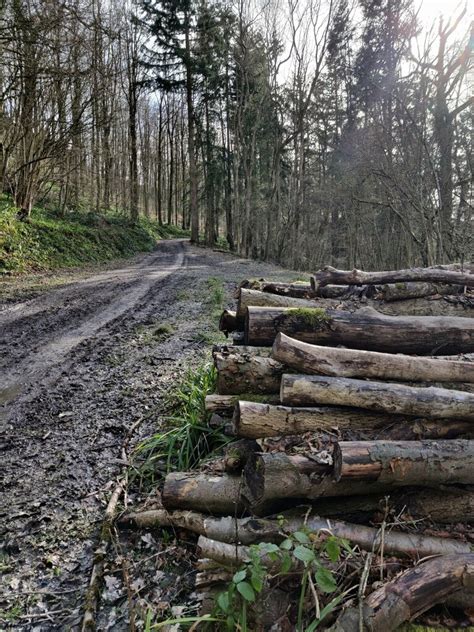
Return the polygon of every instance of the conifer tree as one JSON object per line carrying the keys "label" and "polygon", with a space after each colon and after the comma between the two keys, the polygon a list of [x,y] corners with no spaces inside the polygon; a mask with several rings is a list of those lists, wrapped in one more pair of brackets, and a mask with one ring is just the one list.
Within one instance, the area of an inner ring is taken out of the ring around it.
{"label": "conifer tree", "polygon": [[167,91],[184,91],[186,97],[187,113],[188,150],[190,190],[189,212],[191,224],[191,241],[196,244],[199,240],[198,176],[196,162],[195,139],[194,91],[196,67],[192,49],[192,30],[195,17],[195,6],[193,0],[144,0],[141,6],[144,14],[143,20],[154,42],[153,47],[148,47],[144,62],[150,73],[149,83],[160,89]]}

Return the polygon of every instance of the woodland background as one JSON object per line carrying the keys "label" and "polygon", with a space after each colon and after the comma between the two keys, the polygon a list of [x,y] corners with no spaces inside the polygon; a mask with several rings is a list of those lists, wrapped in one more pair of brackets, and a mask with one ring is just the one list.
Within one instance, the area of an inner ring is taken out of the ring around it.
{"label": "woodland background", "polygon": [[421,27],[416,4],[410,0],[146,0],[139,2],[112,0],[4,0],[0,6],[0,180],[3,192],[10,197],[26,222],[34,204],[48,204],[62,217],[81,209],[98,213],[112,209],[136,222],[141,213],[161,223],[190,229],[192,241],[224,245],[243,255],[278,262],[290,268],[311,269],[330,263],[340,267],[387,268],[470,260],[474,244],[472,135],[473,31],[462,5],[450,19],[438,20],[429,31]]}

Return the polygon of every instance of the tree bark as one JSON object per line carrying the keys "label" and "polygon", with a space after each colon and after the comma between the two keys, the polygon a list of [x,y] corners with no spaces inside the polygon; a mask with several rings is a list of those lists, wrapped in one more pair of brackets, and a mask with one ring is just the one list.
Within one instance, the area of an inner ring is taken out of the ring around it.
{"label": "tree bark", "polygon": [[340,442],[334,445],[334,476],[337,481],[371,481],[393,486],[410,486],[415,485],[428,486],[451,483],[466,484],[474,484],[474,441],[457,439],[459,440],[439,441],[424,440],[420,441],[360,441]]}
{"label": "tree bark", "polygon": [[239,400],[234,406],[233,426],[236,436],[254,439],[273,436],[294,435],[317,431],[340,432],[349,431],[366,435],[368,433],[376,438],[392,439],[453,438],[463,435],[474,437],[474,427],[471,422],[462,420],[438,420],[416,419],[380,413],[374,413],[343,407],[326,407],[322,406],[309,408],[299,407],[291,407]]}
{"label": "tree bark", "polygon": [[244,510],[244,506],[240,499],[241,477],[239,476],[179,472],[168,474],[165,480],[162,496],[163,505],[167,508],[190,509],[198,509],[209,513],[232,514],[239,514]]}
{"label": "tree bark", "polygon": [[363,308],[354,313],[329,309],[300,310],[287,308],[248,307],[245,325],[245,344],[264,346],[272,344],[278,332],[282,332],[304,342],[315,344],[342,345],[358,349],[398,353],[415,353],[424,355],[466,353],[474,351],[474,323],[471,319],[454,317],[392,316],[383,315],[370,308]]}
{"label": "tree bark", "polygon": [[392,354],[361,350],[345,349],[311,345],[291,338],[280,332],[276,337],[272,350],[272,358],[277,361],[293,369],[304,373],[329,376],[375,378],[383,380],[396,380],[422,382],[465,382],[474,383],[474,364],[469,362],[455,362],[446,360],[423,358],[398,354]]}
{"label": "tree bark", "polygon": [[474,394],[461,391],[434,387],[416,387],[400,384],[321,376],[290,375],[286,374],[282,378],[280,396],[281,401],[284,405],[307,406],[322,404],[341,406],[350,406],[384,412],[440,419],[462,419],[474,421]]}
{"label": "tree bark", "polygon": [[391,515],[405,517],[409,520],[419,518],[432,521],[438,524],[447,524],[460,522],[471,525],[474,521],[474,489],[466,487],[442,486],[440,489],[420,488],[401,488],[393,489],[388,493],[345,497],[342,503],[339,497],[317,499],[315,506],[317,513],[322,516],[333,517],[349,517],[357,522],[362,521],[373,520],[375,515],[382,519],[388,509]]}
{"label": "tree bark", "polygon": [[227,473],[240,473],[244,468],[248,459],[256,452],[260,450],[259,444],[254,440],[243,438],[232,442],[226,445],[224,449],[224,468]]}
{"label": "tree bark", "polygon": [[187,122],[188,130],[188,154],[189,176],[190,187],[189,208],[189,212],[191,227],[191,243],[199,243],[199,227],[198,184],[198,177],[195,152],[195,124],[194,105],[193,101],[194,95],[194,81],[191,54],[191,18],[189,9],[185,10],[185,42],[186,58],[185,63],[186,85]]}
{"label": "tree bark", "polygon": [[201,535],[198,540],[197,546],[200,551],[200,556],[213,560],[226,567],[237,567],[251,560],[249,547],[245,546],[238,546],[231,544],[220,542]]}
{"label": "tree bark", "polygon": [[349,271],[339,270],[327,265],[324,269],[317,272],[311,277],[311,287],[315,291],[319,288],[330,284],[347,285],[370,285],[390,283],[416,282],[420,281],[434,283],[439,283],[456,284],[469,287],[474,287],[474,274],[456,271],[433,268],[415,268],[395,271],[367,272],[355,269]]}
{"label": "tree bark", "polygon": [[[363,622],[362,629],[374,632],[384,632],[397,629],[402,623],[415,619],[435,605],[444,603],[447,597],[459,591],[467,589],[471,593],[474,603],[474,553],[444,555],[438,558],[429,560],[418,566],[405,571],[402,575],[373,592],[365,601],[363,608]],[[331,632],[359,632],[361,628],[359,619],[360,609],[352,607],[343,612],[334,626],[330,628]]]}
{"label": "tree bark", "polygon": [[435,295],[453,295],[462,293],[463,289],[463,285],[447,285],[430,283],[416,282],[404,282],[402,283],[390,283],[382,285],[376,288],[376,293],[375,298],[389,302],[410,299],[422,298]]}
{"label": "tree bark", "polygon": [[250,289],[277,295],[303,299],[315,298],[315,294],[309,283],[298,283],[296,284],[264,281],[264,279],[249,279],[241,282],[237,293],[236,298],[239,298],[241,289]]}
{"label": "tree bark", "polygon": [[317,499],[324,497],[363,495],[382,492],[388,489],[386,485],[375,483],[344,481],[335,482],[332,475],[332,457],[328,455],[328,464],[326,465],[311,458],[283,453],[254,454],[247,462],[243,474],[244,484],[242,488],[242,496],[254,513],[262,515],[263,511],[276,510],[288,503],[284,501],[290,500],[293,505],[295,499]]}
{"label": "tree bark", "polygon": [[474,318],[474,310],[470,302],[463,300],[468,295],[459,295],[457,296],[451,296],[424,298],[409,299],[391,302],[373,301],[369,304],[382,314],[390,316],[396,316],[400,315],[409,316],[440,316],[449,317]]}
{"label": "tree bark", "polygon": [[[283,513],[280,519],[266,519],[250,517],[244,518],[226,517],[213,517],[200,513],[189,511],[169,511],[158,509],[124,515],[119,522],[122,526],[131,526],[146,529],[160,527],[170,527],[188,530],[211,539],[226,543],[247,545],[260,542],[271,542],[278,543],[285,539],[286,535],[305,528],[315,534],[322,532],[344,538],[368,551],[379,550],[382,542],[380,529],[324,518],[304,510]],[[415,534],[408,534],[393,530],[384,534],[383,541],[384,554],[408,556],[417,558],[434,555],[460,553],[470,553],[471,549],[469,544],[459,540]]]}
{"label": "tree bark", "polygon": [[231,354],[214,352],[214,363],[218,373],[217,380],[217,392],[222,395],[229,395],[243,393],[272,394],[278,393],[280,386],[281,377],[286,369],[282,364],[271,358],[247,354]]}
{"label": "tree bark", "polygon": [[[305,299],[242,288],[239,292],[237,314],[237,325],[242,328],[245,321],[246,309],[251,306],[272,307],[314,308],[351,309],[362,306],[357,297],[347,291],[345,295],[338,299],[320,298]],[[386,302],[382,300],[364,298],[364,304],[385,315],[426,316],[455,316],[472,318],[474,314],[472,307],[464,301],[456,302],[446,300],[446,297],[439,296],[430,298],[407,298],[403,300],[393,300]],[[366,287],[376,287],[374,286],[362,286]]]}
{"label": "tree bark", "polygon": [[296,298],[291,296],[268,293],[251,289],[241,288],[239,294],[238,300],[237,315],[238,322],[244,324],[247,308],[251,306],[270,307],[291,307],[304,309],[307,308],[336,308],[341,306],[340,301],[328,299],[310,299]]}
{"label": "tree bark", "polygon": [[225,333],[226,335],[239,329],[236,312],[231,310],[225,309],[222,313],[220,317],[219,324],[219,330]]}
{"label": "tree bark", "polygon": [[[224,395],[212,394],[205,397],[205,409],[207,412],[216,413],[226,416],[232,416],[234,412],[235,407],[241,396],[242,395]],[[279,395],[275,394],[268,394],[264,397],[258,397],[253,394],[247,394],[246,397],[252,402],[252,395],[259,403],[263,400],[269,404],[277,404],[279,401]]]}
{"label": "tree bark", "polygon": [[205,408],[206,412],[227,415],[232,414],[234,410],[236,404],[238,400],[238,396],[212,394],[205,397]]}

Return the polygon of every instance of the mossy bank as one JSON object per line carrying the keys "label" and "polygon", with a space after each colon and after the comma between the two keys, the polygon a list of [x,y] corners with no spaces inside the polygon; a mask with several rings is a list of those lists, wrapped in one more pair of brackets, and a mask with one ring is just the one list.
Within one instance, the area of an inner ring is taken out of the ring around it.
{"label": "mossy bank", "polygon": [[12,207],[8,198],[4,196],[0,198],[0,276],[104,262],[114,259],[130,257],[140,252],[152,251],[159,239],[175,237],[187,237],[187,232],[173,226],[161,226],[157,223],[144,218],[132,225],[127,217],[117,213],[71,212],[62,217],[55,212],[44,208],[35,208],[27,222],[19,221],[16,217],[16,210]]}

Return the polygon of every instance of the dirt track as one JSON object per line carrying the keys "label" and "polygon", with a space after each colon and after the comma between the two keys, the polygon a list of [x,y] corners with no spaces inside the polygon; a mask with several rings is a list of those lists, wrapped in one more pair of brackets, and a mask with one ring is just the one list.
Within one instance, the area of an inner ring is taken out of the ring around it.
{"label": "dirt track", "polygon": [[[127,430],[136,420],[161,407],[164,393],[188,367],[202,357],[212,328],[207,297],[209,276],[225,280],[229,298],[235,282],[248,276],[268,276],[277,271],[279,279],[287,276],[281,269],[190,246],[184,241],[161,242],[155,252],[138,257],[133,261],[99,273],[79,274],[80,280],[49,290],[29,300],[9,301],[0,307],[0,453],[1,466],[0,542],[0,629],[45,630],[76,629],[81,619],[83,599],[89,576],[100,523],[111,487],[123,466],[119,450]],[[107,614],[102,629],[127,629],[127,623]],[[171,325],[173,333],[163,340],[156,332],[159,325]],[[156,428],[160,418],[158,412],[141,432],[149,432]]]}

